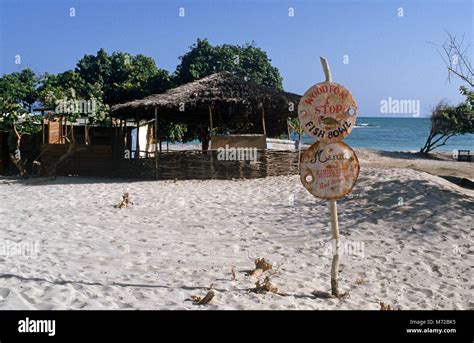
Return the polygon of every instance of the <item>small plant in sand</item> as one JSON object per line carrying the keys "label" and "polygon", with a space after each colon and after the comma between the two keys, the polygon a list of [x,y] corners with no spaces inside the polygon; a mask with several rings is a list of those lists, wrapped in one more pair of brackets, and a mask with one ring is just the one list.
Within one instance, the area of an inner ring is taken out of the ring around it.
{"label": "small plant in sand", "polygon": [[380,310],[383,311],[391,311],[396,309],[389,304],[383,303],[385,302],[380,301],[379,304],[380,306]]}
{"label": "small plant in sand", "polygon": [[236,274],[234,268],[232,268],[231,273],[231,281],[235,281],[236,279]]}
{"label": "small plant in sand", "polygon": [[209,291],[208,292],[204,297],[193,295],[189,298],[194,302],[195,305],[204,305],[209,304],[212,300],[216,294],[212,291],[213,285],[212,283],[209,287]]}
{"label": "small plant in sand", "polygon": [[255,284],[255,288],[249,289],[249,292],[253,292],[259,294],[264,294],[268,292],[279,294],[278,292],[278,288],[277,288],[271,283],[270,279],[267,275],[262,283],[261,284],[259,279]]}
{"label": "small plant in sand", "polygon": [[116,205],[114,205],[114,208],[118,208],[122,209],[123,208],[127,208],[128,206],[133,204],[134,203],[130,201],[129,197],[129,193],[128,192],[124,192],[126,193],[123,193],[121,202],[120,202]]}
{"label": "small plant in sand", "polygon": [[273,267],[272,264],[265,260],[265,258],[258,258],[254,261],[255,265],[255,269],[250,273],[251,276],[258,277],[268,270],[272,270]]}

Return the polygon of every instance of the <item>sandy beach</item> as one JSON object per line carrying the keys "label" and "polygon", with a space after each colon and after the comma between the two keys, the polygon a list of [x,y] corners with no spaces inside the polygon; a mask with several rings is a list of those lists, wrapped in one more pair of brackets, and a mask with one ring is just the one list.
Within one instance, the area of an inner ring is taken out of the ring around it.
{"label": "sandy beach", "polygon": [[[474,309],[473,293],[474,263],[473,233],[474,201],[473,191],[456,185],[437,175],[473,178],[474,164],[442,160],[420,160],[406,155],[357,150],[361,163],[359,180],[351,195],[337,202],[344,251],[341,262],[339,285],[348,295],[344,299],[326,298],[320,294],[330,291],[331,244],[328,203],[311,196],[302,186],[297,175],[248,180],[166,181],[126,182],[121,180],[59,177],[52,180],[19,180],[0,178],[0,225],[2,232],[0,275],[0,309],[332,309],[356,309],[379,310],[381,301],[397,309]],[[278,293],[257,294],[249,291],[258,279],[247,274],[254,268],[254,259],[263,257],[273,264],[273,269],[267,272]],[[207,305],[194,305],[190,296],[204,296],[211,284],[216,297]],[[124,192],[128,192],[133,205],[123,209],[114,208]]]}

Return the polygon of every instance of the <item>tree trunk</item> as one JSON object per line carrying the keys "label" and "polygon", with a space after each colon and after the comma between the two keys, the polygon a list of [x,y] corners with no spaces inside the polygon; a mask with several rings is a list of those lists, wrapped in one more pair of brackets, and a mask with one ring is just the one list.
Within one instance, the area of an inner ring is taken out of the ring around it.
{"label": "tree trunk", "polygon": [[27,174],[27,172],[24,165],[24,162],[21,157],[21,144],[22,134],[19,133],[14,125],[13,126],[12,134],[14,134],[14,138],[8,140],[8,144],[10,152],[10,158],[12,162],[18,171],[20,176],[25,177]]}
{"label": "tree trunk", "polygon": [[432,149],[433,142],[432,142],[434,137],[437,135],[435,134],[431,131],[424,145],[420,150],[420,154],[422,154],[427,155]]}
{"label": "tree trunk", "polygon": [[[441,134],[438,138],[434,139],[435,136],[436,138],[436,134],[430,133],[425,144],[420,150],[420,154],[428,155],[429,153],[435,149],[440,147],[446,145],[447,140],[453,136],[455,135],[453,134]],[[439,141],[444,140],[441,142]]]}

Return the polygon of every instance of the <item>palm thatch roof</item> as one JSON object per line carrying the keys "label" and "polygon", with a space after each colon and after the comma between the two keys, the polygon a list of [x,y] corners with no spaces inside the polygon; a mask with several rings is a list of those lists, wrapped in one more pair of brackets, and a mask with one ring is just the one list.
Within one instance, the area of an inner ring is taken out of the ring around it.
{"label": "palm thatch roof", "polygon": [[220,72],[177,87],[160,94],[151,95],[142,99],[116,105],[111,108],[112,116],[118,118],[129,118],[152,119],[156,108],[159,117],[166,120],[190,124],[209,123],[210,119],[209,111],[212,110],[213,124],[215,128],[224,122],[228,126],[232,123],[249,123],[255,132],[261,133],[263,128],[262,115],[264,116],[267,134],[278,134],[286,131],[286,123],[287,117],[297,117],[297,105],[301,96],[296,94],[279,91],[275,89],[259,85],[254,82],[227,72]]}

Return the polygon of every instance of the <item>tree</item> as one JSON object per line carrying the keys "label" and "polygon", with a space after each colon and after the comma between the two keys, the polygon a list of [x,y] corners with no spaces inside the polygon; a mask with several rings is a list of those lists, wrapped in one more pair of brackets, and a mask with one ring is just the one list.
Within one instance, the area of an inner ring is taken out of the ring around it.
{"label": "tree", "polygon": [[82,59],[78,61],[75,71],[84,81],[87,84],[93,84],[98,86],[103,92],[103,102],[111,106],[112,105],[144,97],[151,94],[163,92],[171,86],[170,78],[168,72],[165,70],[157,68],[155,61],[151,58],[140,54],[135,56],[128,53],[119,52],[115,52],[109,55],[101,48],[96,55],[85,55]]}
{"label": "tree", "polygon": [[0,95],[10,99],[19,104],[26,110],[31,111],[33,103],[37,100],[38,90],[38,86],[41,80],[35,74],[31,69],[27,68],[19,72],[15,72],[5,75],[0,78]]}
{"label": "tree", "polygon": [[[196,43],[190,46],[190,50],[180,57],[181,61],[176,70],[173,76],[173,81],[175,85],[181,85],[204,77],[218,72],[227,71],[253,81],[258,84],[277,89],[282,91],[282,78],[277,68],[272,66],[271,61],[263,50],[257,47],[254,42],[243,45],[232,45],[228,44],[212,46],[207,39],[198,39]],[[199,124],[188,125],[184,140],[187,141],[197,139],[201,140],[203,150],[207,150],[211,134],[207,123],[197,123]],[[250,129],[250,123],[233,123],[223,127],[214,127],[215,132],[225,132],[232,131],[237,128],[242,129]]]}
{"label": "tree", "polygon": [[198,39],[194,45],[190,46],[190,51],[179,57],[182,62],[178,65],[174,75],[174,82],[178,85],[184,84],[218,72],[227,71],[251,80],[258,84],[281,90],[283,89],[282,84],[282,78],[277,68],[272,66],[271,61],[265,52],[256,46],[254,42],[243,45],[232,45],[228,44],[213,46],[209,43],[207,39]]}
{"label": "tree", "polygon": [[437,47],[437,50],[446,66],[448,73],[448,82],[454,76],[460,79],[466,83],[472,88],[474,87],[474,69],[472,66],[469,56],[469,45],[465,46],[463,36],[460,40],[454,35],[447,32],[447,40],[442,44],[430,43]]}
{"label": "tree", "polygon": [[426,141],[424,146],[420,149],[420,153],[427,154],[431,151],[444,145],[445,145],[448,139],[456,135],[460,135],[470,133],[474,133],[474,108],[471,103],[465,102],[457,106],[450,106],[444,101],[440,101],[432,111],[431,120],[431,126],[430,133]]}
{"label": "tree", "polygon": [[109,107],[103,101],[103,93],[99,81],[92,83],[87,83],[76,71],[67,71],[56,75],[46,74],[42,85],[39,92],[39,97],[44,106],[54,109],[54,117],[65,121],[70,124],[66,131],[66,140],[69,145],[68,150],[46,171],[46,175],[54,175],[58,167],[68,159],[73,156],[76,150],[74,131],[74,124],[80,117],[86,117],[89,124],[96,124],[107,125],[108,120],[107,115]]}
{"label": "tree", "polygon": [[37,100],[39,79],[31,69],[25,69],[20,72],[16,72],[2,76],[0,79],[0,131],[9,133],[8,146],[9,146],[10,158],[21,176],[26,176],[27,172],[25,166],[26,161],[22,158],[21,151],[21,146],[22,138],[26,135],[30,135],[37,132],[41,129],[41,117],[32,114],[32,104]]}
{"label": "tree", "polygon": [[27,172],[25,167],[26,161],[22,158],[21,151],[21,144],[23,136],[33,134],[40,131],[41,127],[41,117],[30,113],[20,103],[16,102],[11,98],[6,97],[2,94],[0,97],[0,131],[7,132],[11,135],[9,135],[8,143],[10,155],[10,159],[17,169],[20,176],[26,176]]}
{"label": "tree", "polygon": [[420,153],[427,154],[431,151],[446,144],[447,140],[456,135],[460,135],[470,133],[474,133],[474,97],[473,86],[474,72],[469,57],[469,46],[464,47],[464,39],[459,40],[453,35],[447,33],[449,38],[441,45],[435,44],[438,48],[438,52],[442,58],[446,66],[448,73],[448,81],[451,81],[451,77],[454,76],[468,84],[460,87],[460,91],[466,98],[465,102],[455,106],[450,106],[444,101],[440,101],[436,107],[432,110],[431,121],[431,127],[429,135],[424,145],[420,150]]}

